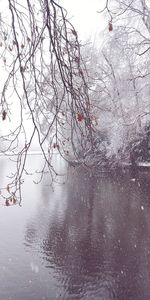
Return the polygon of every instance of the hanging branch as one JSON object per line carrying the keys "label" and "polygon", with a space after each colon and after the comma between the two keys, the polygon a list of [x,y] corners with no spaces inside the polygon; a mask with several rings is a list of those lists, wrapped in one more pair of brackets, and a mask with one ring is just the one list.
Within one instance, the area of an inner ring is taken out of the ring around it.
{"label": "hanging branch", "polygon": [[[92,134],[91,110],[86,79],[86,71],[83,65],[77,33],[72,25],[67,18],[67,14],[66,10],[56,2],[52,0],[27,0],[23,2],[19,0],[8,0],[9,12],[9,19],[11,23],[1,16],[1,57],[8,74],[3,86],[0,105],[2,117],[2,121],[13,120],[12,106],[18,111],[17,124],[15,130],[6,135],[0,137],[2,142],[7,141],[7,148],[2,152],[6,155],[8,151],[17,155],[16,163],[17,167],[16,171],[12,176],[11,181],[8,185],[9,197],[5,197],[7,205],[12,198],[21,200],[21,191],[22,177],[25,170],[27,155],[35,135],[38,137],[38,141],[45,160],[44,166],[42,171],[42,175],[47,166],[53,179],[57,175],[51,163],[53,151],[57,150],[65,159],[69,152],[66,145],[68,143],[71,148],[71,152],[78,160],[80,151],[84,146],[83,139],[87,139],[92,150],[93,147]],[[26,121],[25,112],[28,117],[32,130],[30,136],[26,131]],[[24,136],[24,145],[22,149],[18,150],[18,145],[23,132]]]}

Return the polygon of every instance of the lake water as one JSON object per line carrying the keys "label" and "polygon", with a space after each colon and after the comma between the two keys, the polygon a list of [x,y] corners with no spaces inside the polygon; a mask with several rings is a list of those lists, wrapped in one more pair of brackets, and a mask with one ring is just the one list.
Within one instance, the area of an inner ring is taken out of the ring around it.
{"label": "lake water", "polygon": [[[23,199],[21,207],[17,206],[10,207],[0,206],[0,300],[41,300],[70,299],[75,300],[79,299],[110,300],[150,300],[150,188],[147,176],[135,182],[124,176],[117,177],[110,174],[99,174],[77,167],[67,168],[65,164],[61,159],[56,157],[55,167],[64,175],[59,178],[59,182],[55,182],[53,188],[49,185],[50,179],[47,174],[40,185],[32,183],[37,178],[37,174],[25,177],[23,188]],[[11,169],[9,159],[0,158],[1,179],[0,186],[8,185],[5,176]],[[39,170],[43,157],[30,155],[27,170]]]}

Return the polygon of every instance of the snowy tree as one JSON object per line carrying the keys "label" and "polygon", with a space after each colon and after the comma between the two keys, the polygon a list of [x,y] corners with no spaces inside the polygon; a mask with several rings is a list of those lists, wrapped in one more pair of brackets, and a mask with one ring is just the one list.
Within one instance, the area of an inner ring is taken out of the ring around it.
{"label": "snowy tree", "polygon": [[[112,118],[112,126],[115,130],[112,130],[111,150],[115,149],[116,155],[118,150],[123,152],[127,150],[130,143],[134,148],[134,143],[139,143],[139,139],[144,138],[145,132],[145,128],[147,128],[147,123],[149,123],[149,104],[149,79],[150,73],[148,61],[149,61],[149,44],[150,40],[149,31],[149,23],[150,9],[148,2],[140,0],[136,1],[118,1],[108,0],[103,11],[108,18],[108,26],[104,46],[102,51],[106,62],[102,64],[106,75],[105,83],[108,93],[107,100],[112,101],[112,111],[114,111]],[[131,152],[130,148],[127,152]]]}

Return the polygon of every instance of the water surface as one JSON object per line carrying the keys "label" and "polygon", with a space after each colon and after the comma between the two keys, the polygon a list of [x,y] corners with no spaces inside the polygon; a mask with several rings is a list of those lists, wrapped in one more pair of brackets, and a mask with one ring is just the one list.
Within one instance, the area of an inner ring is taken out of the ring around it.
{"label": "water surface", "polygon": [[[61,159],[56,158],[55,166],[64,175],[53,185],[54,191],[50,185],[50,178],[46,174],[42,183],[38,185],[33,183],[38,175],[26,176],[23,188],[23,196],[22,207],[17,206],[11,207],[0,206],[0,300],[44,300],[67,299],[122,300],[150,300],[150,191],[148,174],[144,174],[142,178],[134,182],[127,176],[117,176],[110,174],[101,174],[94,171],[89,172],[83,168],[75,167],[67,168]],[[11,163],[2,157],[0,162],[1,172],[1,186],[8,184],[5,175],[10,169]],[[41,156],[30,156],[28,162],[28,170],[39,170],[42,162]]]}

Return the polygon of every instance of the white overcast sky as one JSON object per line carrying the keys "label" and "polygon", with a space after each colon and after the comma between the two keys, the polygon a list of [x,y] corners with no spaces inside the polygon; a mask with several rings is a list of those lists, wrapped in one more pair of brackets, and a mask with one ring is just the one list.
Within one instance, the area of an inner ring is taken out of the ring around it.
{"label": "white overcast sky", "polygon": [[108,21],[103,19],[102,14],[96,12],[104,8],[106,1],[107,0],[60,0],[60,4],[62,4],[64,8],[66,8],[68,12],[68,16],[72,19],[70,19],[72,23],[75,27],[78,33],[79,39],[85,40],[92,37],[93,42],[94,38],[99,36],[105,27],[106,27],[107,22]]}

